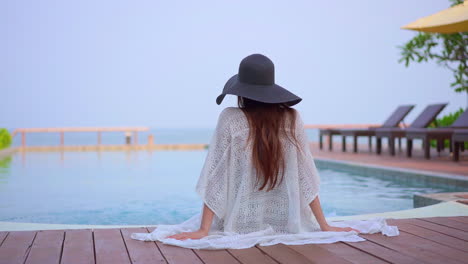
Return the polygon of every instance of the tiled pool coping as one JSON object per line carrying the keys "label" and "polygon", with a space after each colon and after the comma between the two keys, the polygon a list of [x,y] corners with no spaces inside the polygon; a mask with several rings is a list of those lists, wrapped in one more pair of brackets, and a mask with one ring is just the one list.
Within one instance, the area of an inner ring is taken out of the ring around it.
{"label": "tiled pool coping", "polygon": [[[329,222],[348,220],[363,220],[375,218],[396,219],[405,219],[412,218],[433,217],[468,216],[468,206],[452,201],[428,206],[405,210],[386,212],[381,213],[357,215],[328,217],[326,218]],[[120,228],[143,227],[155,227],[158,225],[89,225],[67,224],[52,224],[30,223],[0,222],[0,231],[14,231],[37,230],[54,230],[77,229],[97,229]]]}
{"label": "tiled pool coping", "polygon": [[345,170],[348,172],[359,174],[361,175],[393,180],[406,183],[424,183],[430,185],[442,185],[449,187],[466,188],[468,192],[468,176],[442,173],[436,173],[428,171],[410,169],[376,165],[372,165],[361,163],[321,158],[314,158],[316,166],[321,169]]}

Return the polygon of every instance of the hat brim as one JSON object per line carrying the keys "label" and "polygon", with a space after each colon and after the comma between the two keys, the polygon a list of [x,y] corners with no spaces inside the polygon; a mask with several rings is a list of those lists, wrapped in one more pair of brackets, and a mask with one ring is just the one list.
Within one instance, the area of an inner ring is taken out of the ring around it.
{"label": "hat brim", "polygon": [[284,103],[290,106],[294,105],[300,102],[303,99],[292,93],[286,89],[276,84],[268,85],[259,85],[243,83],[239,81],[238,74],[236,74],[229,79],[226,83],[222,93],[217,97],[216,102],[219,106],[223,100],[226,94],[236,95],[248,98],[254,100],[266,103]]}

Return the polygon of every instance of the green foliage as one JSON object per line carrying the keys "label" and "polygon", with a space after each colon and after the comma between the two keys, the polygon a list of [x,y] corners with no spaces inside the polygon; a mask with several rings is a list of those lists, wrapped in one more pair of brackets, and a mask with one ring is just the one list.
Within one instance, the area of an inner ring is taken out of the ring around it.
{"label": "green foliage", "polygon": [[0,149],[6,148],[10,146],[12,141],[11,135],[10,134],[7,129],[1,128],[0,129]]}
{"label": "green foliage", "polygon": [[[461,108],[455,112],[445,115],[440,118],[437,119],[428,126],[432,128],[443,127],[447,127],[453,124],[464,111],[463,108]],[[449,146],[449,142],[450,141],[446,140],[444,141],[444,145],[447,149]],[[431,147],[436,147],[436,142],[435,140],[431,140]],[[468,150],[468,142],[464,144],[466,149],[467,148]]]}
{"label": "green foliage", "polygon": [[463,0],[448,0],[451,2],[451,6],[457,5],[462,3],[465,1]]}
{"label": "green foliage", "polygon": [[[435,60],[438,65],[447,68],[453,72],[454,81],[450,85],[457,92],[468,92],[468,32],[463,32],[451,34],[431,33],[420,32],[412,39],[403,45],[398,47],[401,51],[401,57],[399,63],[404,62],[407,68],[412,61],[419,63],[431,60]],[[463,0],[450,0],[452,6],[463,3]]]}
{"label": "green foliage", "polygon": [[447,114],[442,117],[437,119],[428,126],[430,127],[447,127],[453,124],[464,111],[464,110],[465,109],[461,108],[455,112]]}
{"label": "green foliage", "polygon": [[0,159],[0,168],[9,168],[10,164],[12,160],[12,157],[10,156],[8,156],[2,159]]}

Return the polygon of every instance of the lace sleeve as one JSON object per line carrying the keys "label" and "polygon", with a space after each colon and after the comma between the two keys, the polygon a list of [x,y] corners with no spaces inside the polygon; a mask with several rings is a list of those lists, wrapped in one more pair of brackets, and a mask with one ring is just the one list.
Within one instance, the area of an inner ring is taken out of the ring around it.
{"label": "lace sleeve", "polygon": [[298,173],[301,196],[301,202],[303,206],[309,205],[315,198],[318,195],[320,186],[320,180],[318,172],[310,149],[310,145],[305,131],[304,124],[299,112],[295,112],[297,113],[296,124],[296,133],[299,144],[300,149],[298,152]]}
{"label": "lace sleeve", "polygon": [[203,201],[220,219],[224,218],[227,201],[228,187],[228,181],[227,174],[229,161],[231,137],[229,122],[229,109],[224,109],[219,116],[216,127],[208,148],[208,152],[196,186],[196,191]]}

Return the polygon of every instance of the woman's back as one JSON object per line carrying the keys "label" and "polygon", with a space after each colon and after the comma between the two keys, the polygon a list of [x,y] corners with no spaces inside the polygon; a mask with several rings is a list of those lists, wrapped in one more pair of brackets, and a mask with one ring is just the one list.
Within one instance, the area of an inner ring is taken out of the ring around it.
{"label": "woman's back", "polygon": [[[281,243],[286,244],[331,243],[338,241],[364,241],[356,234],[360,230],[349,227],[330,226],[324,217],[318,196],[320,181],[310,150],[303,122],[298,112],[291,107],[300,102],[301,98],[275,83],[275,74],[273,61],[261,54],[253,54],[241,60],[238,73],[232,76],[226,83],[221,94],[215,100],[219,106],[226,94],[237,95],[239,107],[227,107],[220,114],[196,188],[203,202],[202,214],[198,214],[178,225],[159,225],[152,233],[133,233],[132,238],[140,240],[153,241],[158,240],[165,243],[196,249],[248,248],[257,244],[264,246]],[[381,232],[390,235],[398,235],[398,228],[387,226],[383,218],[368,222],[360,221],[350,224],[358,225],[369,233]],[[314,232],[319,230],[335,232]]]}
{"label": "woman's back", "polygon": [[299,149],[290,141],[285,136],[280,138],[283,149],[285,164],[283,179],[271,191],[260,190],[256,182],[256,171],[252,161],[252,142],[248,140],[250,128],[248,120],[243,111],[236,107],[227,107],[221,112],[216,129],[209,147],[209,152],[200,176],[196,189],[207,205],[214,211],[216,216],[214,219],[212,228],[217,230],[241,233],[247,233],[265,229],[270,226],[277,232],[294,233],[320,230],[318,224],[310,211],[309,204],[318,193],[319,187],[319,179],[310,152],[301,117],[297,114],[295,130],[299,145]]}

